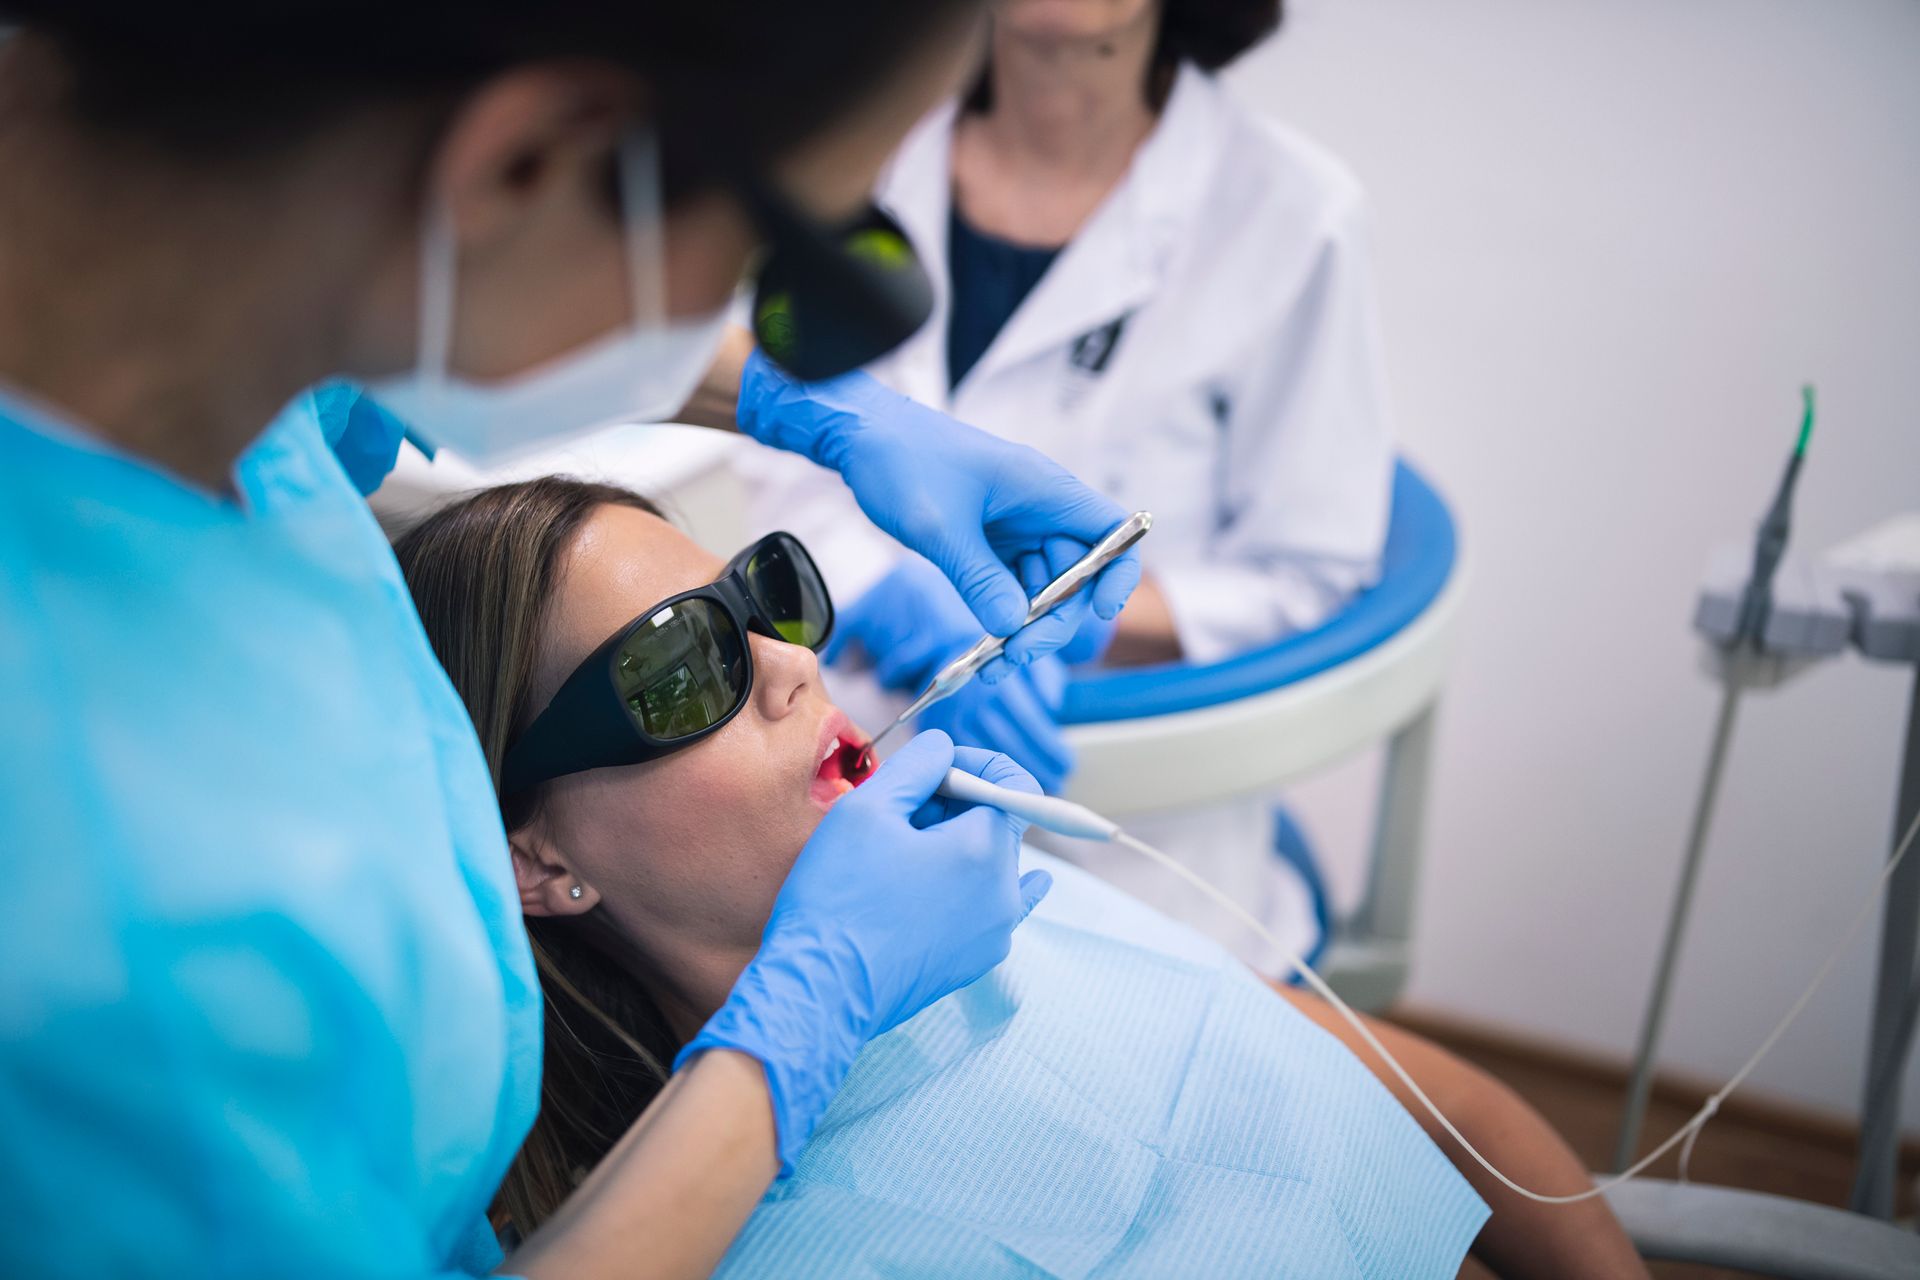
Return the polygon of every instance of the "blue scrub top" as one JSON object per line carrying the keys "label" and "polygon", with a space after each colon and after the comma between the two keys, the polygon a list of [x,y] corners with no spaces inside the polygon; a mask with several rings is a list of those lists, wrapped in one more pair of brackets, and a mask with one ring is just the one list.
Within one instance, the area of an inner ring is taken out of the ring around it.
{"label": "blue scrub top", "polygon": [[536,1111],[540,1049],[538,992],[489,777],[465,710],[431,653],[392,555],[347,469],[369,484],[391,463],[397,429],[352,388],[334,387],[296,400],[239,462],[236,499],[210,498],[15,401],[0,401],[0,925],[0,1275],[405,1276],[475,1273],[499,1261],[482,1215]]}

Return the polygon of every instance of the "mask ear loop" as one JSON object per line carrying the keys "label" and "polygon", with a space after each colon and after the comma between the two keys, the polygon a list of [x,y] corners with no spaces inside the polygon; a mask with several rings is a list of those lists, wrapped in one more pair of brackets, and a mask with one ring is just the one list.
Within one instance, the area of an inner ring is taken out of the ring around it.
{"label": "mask ear loop", "polygon": [[[658,144],[651,130],[634,130],[624,136],[617,153],[623,232],[633,329],[658,328],[666,323],[664,216]],[[456,292],[457,246],[451,211],[444,200],[436,195],[428,201],[422,217],[416,373],[432,386],[444,385],[449,368]]]}
{"label": "mask ear loop", "polygon": [[415,371],[425,387],[436,392],[445,385],[449,368],[455,298],[455,278],[457,271],[457,246],[451,210],[439,195],[431,196],[422,214],[421,255],[417,326],[419,348],[415,357]]}
{"label": "mask ear loop", "polygon": [[665,287],[666,250],[660,148],[652,129],[633,129],[626,134],[619,145],[617,158],[633,330],[663,330],[668,320]]}

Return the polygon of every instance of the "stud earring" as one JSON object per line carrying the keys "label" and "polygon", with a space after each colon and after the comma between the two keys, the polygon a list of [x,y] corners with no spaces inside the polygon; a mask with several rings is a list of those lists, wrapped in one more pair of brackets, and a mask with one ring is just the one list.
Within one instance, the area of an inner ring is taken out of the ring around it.
{"label": "stud earring", "polygon": [[583,890],[582,886],[576,884],[570,888],[569,893],[570,898],[577,900],[583,896]]}

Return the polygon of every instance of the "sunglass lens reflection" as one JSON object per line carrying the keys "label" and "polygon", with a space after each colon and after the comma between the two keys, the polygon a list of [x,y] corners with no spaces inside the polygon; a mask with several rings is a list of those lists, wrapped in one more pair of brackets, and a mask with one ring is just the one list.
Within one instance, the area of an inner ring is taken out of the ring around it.
{"label": "sunglass lens reflection", "polygon": [[785,642],[816,649],[826,641],[832,613],[824,583],[806,553],[788,538],[776,538],[760,549],[747,563],[744,576],[753,599]]}
{"label": "sunglass lens reflection", "polygon": [[744,639],[726,611],[713,602],[695,598],[661,608],[641,623],[621,646],[615,661],[616,685],[623,704],[645,732],[657,739],[670,740],[695,734],[723,720],[739,703],[745,691],[746,665]]}

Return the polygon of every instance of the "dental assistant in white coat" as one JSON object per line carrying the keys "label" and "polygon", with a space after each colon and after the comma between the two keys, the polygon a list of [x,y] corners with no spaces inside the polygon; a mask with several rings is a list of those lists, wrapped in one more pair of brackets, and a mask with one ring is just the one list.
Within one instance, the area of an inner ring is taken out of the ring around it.
{"label": "dental assistant in white coat", "polygon": [[[1375,579],[1387,525],[1394,449],[1360,188],[1344,167],[1312,142],[1243,108],[1211,74],[1277,25],[1278,0],[1012,0],[995,11],[991,64],[971,93],[921,122],[883,175],[877,198],[903,225],[937,282],[933,321],[870,371],[908,395],[1056,457],[1128,508],[1153,511],[1155,530],[1141,547],[1147,575],[1110,636],[1088,634],[1079,655],[1104,648],[1107,663],[1215,662],[1319,624]],[[949,642],[925,618],[953,617],[955,642],[967,624],[948,588],[859,515],[834,477],[788,458],[742,459],[755,487],[760,523],[793,528],[817,553],[838,597],[856,601],[842,616],[843,634],[892,686],[917,684]],[[1311,953],[1325,929],[1325,895],[1297,837],[1277,841],[1273,805],[1253,801],[1140,821],[1147,839],[1179,853]],[[1056,660],[1040,662],[932,721],[1013,754],[1054,788],[1071,768],[1070,753],[1048,717],[1065,682]],[[1143,865],[1099,857],[1089,865],[1145,893],[1272,972],[1279,959],[1198,895],[1168,900],[1179,888]]]}

